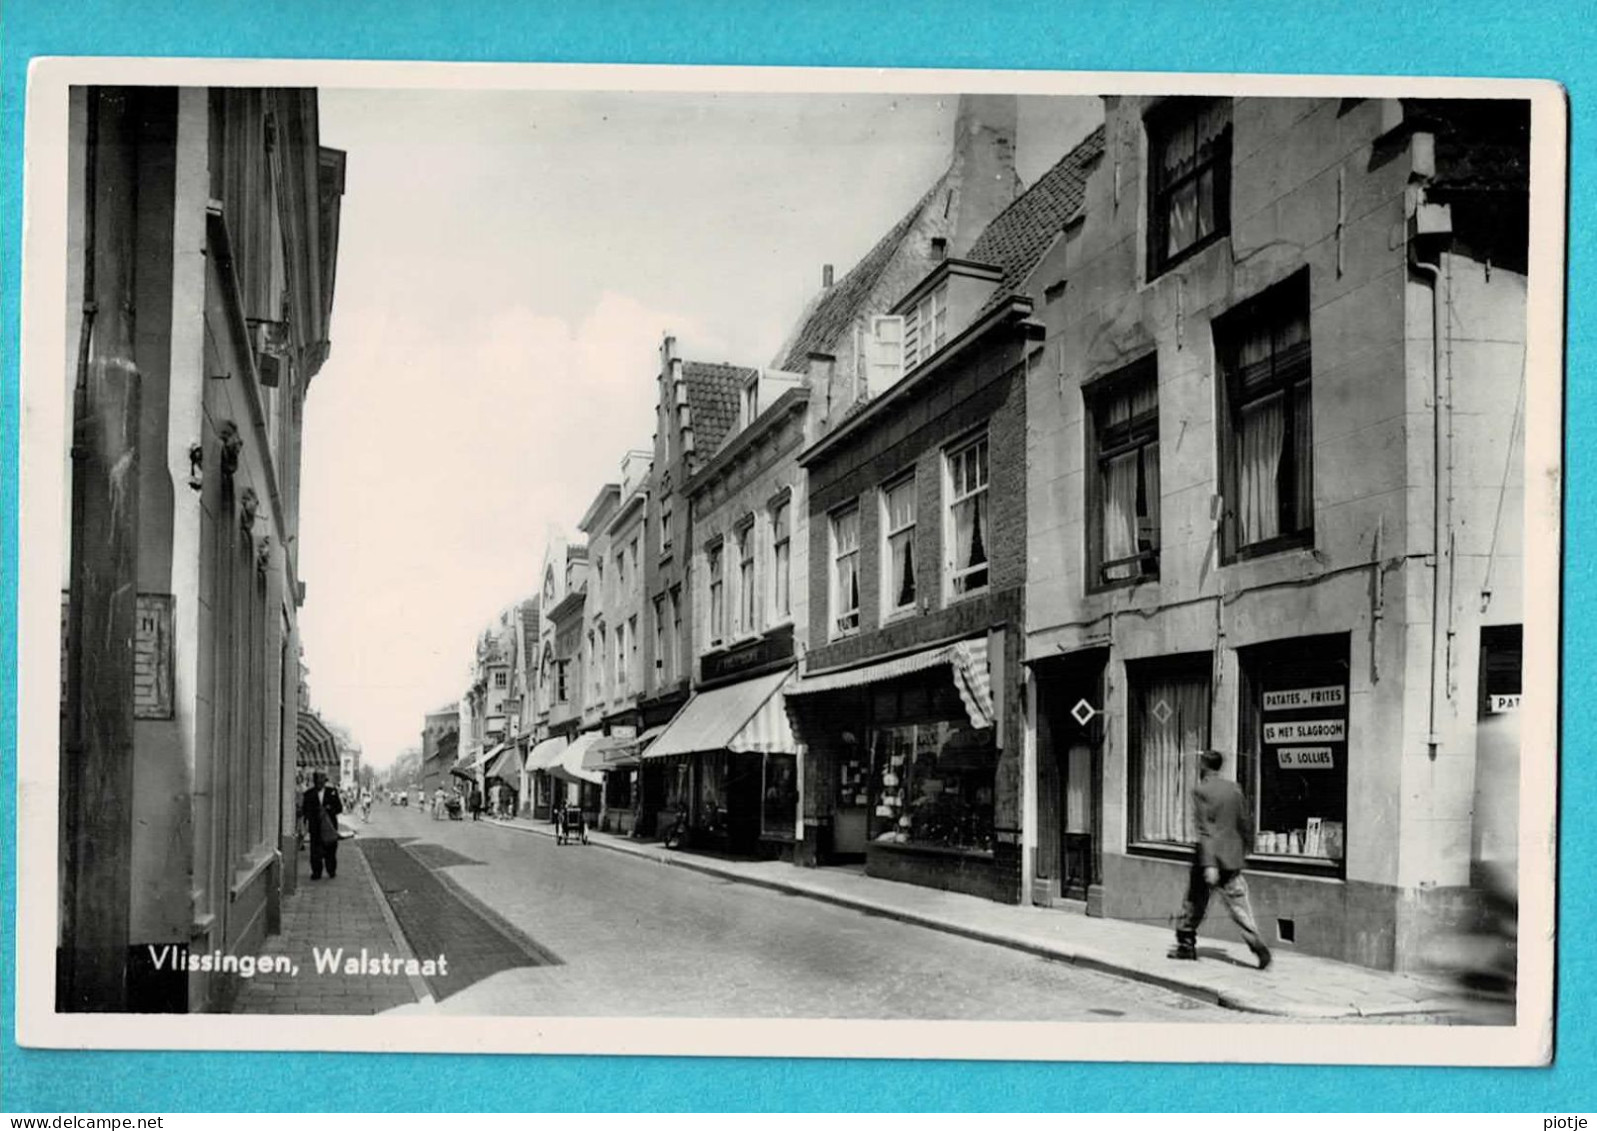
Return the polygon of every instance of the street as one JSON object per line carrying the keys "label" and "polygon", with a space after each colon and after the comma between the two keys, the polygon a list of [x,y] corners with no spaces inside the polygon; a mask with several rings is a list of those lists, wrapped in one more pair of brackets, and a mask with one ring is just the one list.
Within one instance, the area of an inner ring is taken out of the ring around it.
{"label": "street", "polygon": [[[1236,1022],[1248,1016],[1154,987],[828,904],[625,856],[595,845],[559,847],[549,838],[488,823],[437,821],[415,809],[377,806],[345,853],[358,846],[418,958],[449,953],[451,976],[427,981],[438,1004],[411,1007],[466,1014],[979,1019],[1082,1021],[1105,1020]],[[326,897],[334,887],[313,886],[296,898]],[[334,884],[367,883],[348,867]],[[350,885],[348,899],[368,896]],[[506,945],[507,926],[520,945]]]}

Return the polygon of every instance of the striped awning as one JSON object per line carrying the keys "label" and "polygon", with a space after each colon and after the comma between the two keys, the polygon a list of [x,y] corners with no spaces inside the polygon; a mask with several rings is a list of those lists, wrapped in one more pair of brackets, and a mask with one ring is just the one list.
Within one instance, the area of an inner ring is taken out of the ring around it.
{"label": "striped awning", "polygon": [[296,736],[296,762],[298,766],[310,769],[337,767],[340,763],[336,740],[319,716],[309,711],[300,711]]}
{"label": "striped awning", "polygon": [[604,780],[601,773],[584,767],[584,760],[595,745],[606,740],[604,735],[594,731],[579,736],[559,752],[557,759],[548,769],[551,776],[559,780],[577,784],[602,784]]}
{"label": "striped awning", "polygon": [[650,759],[725,749],[748,752],[797,752],[793,734],[787,723],[781,689],[791,681],[792,668],[695,694],[642,757]]}
{"label": "striped awning", "polygon": [[561,735],[543,740],[534,747],[527,757],[525,767],[529,771],[548,771],[558,760],[560,754],[568,744],[568,740]]}
{"label": "striped awning", "polygon": [[978,728],[992,727],[994,716],[988,655],[988,638],[984,636],[956,642],[878,663],[806,677],[786,693],[791,697],[807,696],[878,683],[942,666],[948,666],[972,726]]}

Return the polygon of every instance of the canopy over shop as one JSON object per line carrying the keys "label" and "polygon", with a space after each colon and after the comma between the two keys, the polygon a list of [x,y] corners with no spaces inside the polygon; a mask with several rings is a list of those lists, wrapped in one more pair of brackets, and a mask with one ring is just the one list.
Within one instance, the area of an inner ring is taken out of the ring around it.
{"label": "canopy over shop", "polygon": [[799,796],[799,748],[787,715],[783,692],[792,682],[794,669],[787,668],[752,679],[696,693],[642,756],[644,766],[664,775],[662,816],[672,820],[686,809],[690,826],[702,837],[742,851],[762,840],[789,842],[796,836]]}

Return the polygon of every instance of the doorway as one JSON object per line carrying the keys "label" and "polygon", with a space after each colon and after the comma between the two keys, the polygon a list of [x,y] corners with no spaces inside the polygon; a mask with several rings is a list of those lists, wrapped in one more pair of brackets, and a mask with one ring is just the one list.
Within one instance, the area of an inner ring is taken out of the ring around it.
{"label": "doorway", "polygon": [[1095,649],[1036,664],[1037,708],[1038,845],[1034,861],[1034,901],[1045,904],[1063,901],[1091,904],[1094,891],[1101,882],[1103,805],[1102,773],[1107,649]]}

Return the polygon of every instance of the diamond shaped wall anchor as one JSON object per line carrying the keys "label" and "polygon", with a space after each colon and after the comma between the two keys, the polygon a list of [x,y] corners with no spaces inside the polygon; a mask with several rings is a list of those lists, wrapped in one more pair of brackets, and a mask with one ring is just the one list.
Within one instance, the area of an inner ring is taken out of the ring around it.
{"label": "diamond shaped wall anchor", "polygon": [[1161,698],[1152,709],[1152,713],[1159,723],[1163,724],[1167,723],[1174,712],[1166,700]]}
{"label": "diamond shaped wall anchor", "polygon": [[1098,712],[1087,700],[1081,699],[1072,709],[1070,713],[1079,725],[1086,726]]}

